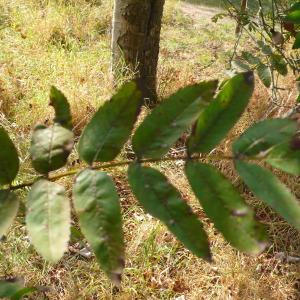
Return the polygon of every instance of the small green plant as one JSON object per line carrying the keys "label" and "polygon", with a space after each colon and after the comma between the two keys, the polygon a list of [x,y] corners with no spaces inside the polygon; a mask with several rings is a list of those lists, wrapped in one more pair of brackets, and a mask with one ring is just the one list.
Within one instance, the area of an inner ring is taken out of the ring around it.
{"label": "small green plant", "polygon": [[[236,34],[237,38],[233,53],[230,62],[230,67],[232,71],[237,72],[252,70],[257,74],[264,86],[271,89],[271,100],[275,105],[284,106],[280,98],[280,92],[282,89],[279,85],[279,76],[288,76],[289,68],[294,74],[300,72],[300,57],[299,53],[300,45],[300,1],[277,1],[279,0],[264,1],[258,0],[254,1],[242,0],[240,7],[230,0],[223,0],[228,12],[216,15],[213,19],[215,22],[221,19],[225,16],[229,16],[237,22]],[[248,49],[252,47],[256,51],[239,51],[238,47],[242,36],[246,36],[249,41]]]}
{"label": "small green plant", "polygon": [[[33,168],[41,175],[31,182],[13,184],[19,169],[19,161],[17,151],[5,130],[0,128],[0,225],[0,236],[5,234],[18,212],[19,200],[15,191],[29,187],[26,203],[26,225],[33,247],[48,261],[54,263],[60,260],[67,248],[70,235],[71,206],[64,187],[54,181],[67,176],[76,176],[73,188],[73,202],[81,230],[94,252],[101,267],[116,285],[120,284],[122,271],[124,267],[124,241],[119,197],[113,179],[103,170],[128,165],[128,178],[132,191],[146,212],[163,222],[184,246],[197,256],[208,261],[212,260],[208,237],[201,222],[187,202],[183,200],[180,193],[161,172],[151,166],[163,161],[185,161],[185,174],[204,211],[231,245],[241,251],[251,254],[261,253],[268,246],[268,238],[264,226],[256,221],[254,212],[231,183],[219,170],[207,161],[229,160],[234,162],[235,167],[241,178],[255,195],[285,218],[291,225],[300,230],[300,205],[296,198],[284,184],[270,171],[262,167],[261,162],[296,176],[300,176],[300,149],[299,120],[295,118],[265,120],[253,125],[234,142],[231,156],[222,156],[211,154],[211,150],[218,146],[242,115],[248,104],[254,89],[254,72],[246,72],[235,76],[219,87],[217,81],[208,81],[186,87],[176,92],[151,111],[135,131],[132,138],[132,145],[135,155],[134,159],[125,161],[115,160],[132,133],[142,105],[142,94],[136,82],[130,82],[123,85],[117,93],[97,111],[84,130],[77,145],[79,158],[88,165],[79,169],[71,169],[61,173],[53,172],[65,166],[74,143],[70,109],[67,99],[60,91],[53,87],[50,94],[50,102],[56,112],[53,126],[37,126],[33,133],[30,150]],[[193,129],[186,143],[186,154],[177,158],[168,155],[170,148],[193,124]]]}

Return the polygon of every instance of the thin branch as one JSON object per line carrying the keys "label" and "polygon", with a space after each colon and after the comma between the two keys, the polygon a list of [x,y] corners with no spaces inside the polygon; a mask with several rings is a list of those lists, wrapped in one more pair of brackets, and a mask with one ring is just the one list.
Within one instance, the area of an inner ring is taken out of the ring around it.
{"label": "thin branch", "polygon": [[[177,161],[200,160],[208,159],[217,161],[224,160],[232,160],[236,159],[232,156],[209,155],[205,157],[189,157],[185,155],[184,156],[174,157],[170,157],[155,159],[144,159],[137,161],[140,163],[151,163],[164,162]],[[107,164],[92,166],[89,167],[94,170],[99,170],[120,167],[127,166],[135,162],[132,160],[125,160],[127,161],[114,162]],[[51,175],[47,177],[48,180],[53,182],[63,178],[72,176],[83,170],[85,168],[77,168],[73,169],[57,174]],[[36,181],[46,177],[38,176],[37,178],[31,181],[24,182],[17,185],[10,186],[10,190],[14,190],[23,189],[32,186]]]}

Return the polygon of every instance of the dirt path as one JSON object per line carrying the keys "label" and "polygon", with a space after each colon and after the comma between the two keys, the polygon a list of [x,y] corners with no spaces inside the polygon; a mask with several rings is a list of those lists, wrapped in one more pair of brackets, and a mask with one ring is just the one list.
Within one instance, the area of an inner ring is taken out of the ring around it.
{"label": "dirt path", "polygon": [[203,5],[199,5],[183,2],[182,1],[181,8],[182,12],[190,17],[195,21],[198,21],[205,18],[210,20],[212,17],[221,12],[222,12],[222,10],[217,8],[209,7]]}

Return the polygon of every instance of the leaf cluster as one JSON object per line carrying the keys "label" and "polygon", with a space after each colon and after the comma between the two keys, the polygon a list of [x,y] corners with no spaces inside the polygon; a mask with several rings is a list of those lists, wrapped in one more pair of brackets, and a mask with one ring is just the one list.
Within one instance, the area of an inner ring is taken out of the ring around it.
{"label": "leaf cluster", "polygon": [[[200,205],[217,229],[232,246],[246,253],[259,254],[269,245],[265,226],[256,220],[255,213],[231,182],[213,165],[202,159],[203,155],[213,160],[209,153],[221,143],[246,110],[254,89],[254,73],[250,71],[235,76],[219,87],[217,81],[206,81],[183,88],[164,100],[146,116],[139,126],[135,126],[143,101],[141,92],[135,81],[124,84],[111,99],[99,108],[84,130],[76,146],[81,160],[88,166],[77,172],[73,187],[72,200],[82,233],[92,248],[101,267],[116,285],[120,284],[125,262],[125,248],[120,201],[114,181],[108,173],[103,171],[104,167],[118,165],[112,161],[117,158],[126,142],[131,138],[135,159],[118,164],[128,165],[128,179],[133,193],[145,211],[162,222],[186,248],[198,257],[212,261],[210,242],[200,219],[164,174],[149,164],[170,159],[169,150],[185,132],[191,131],[186,143],[186,156],[178,158],[185,161],[184,172]],[[71,228],[71,204],[67,196],[65,187],[52,180],[74,173],[64,173],[60,176],[50,177],[52,172],[64,167],[74,144],[70,108],[66,97],[56,89],[52,87],[50,97],[56,113],[53,125],[47,127],[38,125],[33,131],[30,151],[33,167],[41,175],[32,183],[26,199],[26,224],[30,239],[37,252],[50,262],[57,263],[67,249]],[[268,169],[261,166],[261,162],[296,176],[300,175],[299,121],[294,118],[265,120],[255,124],[245,131],[232,145],[232,156],[226,158],[233,160],[237,172],[255,196],[271,207],[294,227],[300,230],[300,204],[288,188]],[[14,144],[4,129],[0,127],[0,236],[6,234],[10,225],[18,213],[19,201],[15,190],[26,185],[13,185],[19,169],[19,158]]]}

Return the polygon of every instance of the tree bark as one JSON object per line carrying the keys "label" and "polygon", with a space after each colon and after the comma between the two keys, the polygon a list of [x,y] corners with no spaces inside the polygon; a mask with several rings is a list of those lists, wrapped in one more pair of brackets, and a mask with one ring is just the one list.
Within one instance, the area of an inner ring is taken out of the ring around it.
{"label": "tree bark", "polygon": [[120,78],[121,76],[133,74],[139,79],[139,82],[143,90],[145,102],[150,106],[154,106],[157,101],[157,93],[156,89],[157,75],[157,69],[159,50],[161,23],[163,12],[163,8],[165,0],[115,0],[115,4],[113,22],[112,49],[112,69],[115,80]]}

